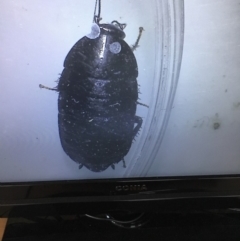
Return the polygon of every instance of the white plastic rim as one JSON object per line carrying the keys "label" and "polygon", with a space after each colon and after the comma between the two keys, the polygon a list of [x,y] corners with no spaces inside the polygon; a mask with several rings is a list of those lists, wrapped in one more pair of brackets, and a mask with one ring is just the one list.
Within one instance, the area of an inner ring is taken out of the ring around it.
{"label": "white plastic rim", "polygon": [[173,104],[174,97],[177,89],[182,57],[184,36],[184,0],[167,0],[155,0],[156,11],[155,42],[156,49],[155,56],[155,62],[154,83],[151,92],[151,100],[149,107],[148,115],[146,119],[146,123],[142,131],[140,140],[138,140],[136,151],[135,151],[133,160],[128,165],[128,169],[125,173],[125,177],[135,177],[151,175],[151,173],[148,173],[153,162],[157,161],[156,156],[161,144],[168,122]]}

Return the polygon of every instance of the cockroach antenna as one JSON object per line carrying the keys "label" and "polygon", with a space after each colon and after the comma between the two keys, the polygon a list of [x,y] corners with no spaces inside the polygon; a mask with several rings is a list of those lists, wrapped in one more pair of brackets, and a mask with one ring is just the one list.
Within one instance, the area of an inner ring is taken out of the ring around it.
{"label": "cockroach antenna", "polygon": [[[95,5],[93,19],[93,23],[95,23],[99,24],[99,23],[101,19],[100,14],[101,16],[101,0],[96,0]],[[97,8],[98,6],[98,13],[96,16]]]}

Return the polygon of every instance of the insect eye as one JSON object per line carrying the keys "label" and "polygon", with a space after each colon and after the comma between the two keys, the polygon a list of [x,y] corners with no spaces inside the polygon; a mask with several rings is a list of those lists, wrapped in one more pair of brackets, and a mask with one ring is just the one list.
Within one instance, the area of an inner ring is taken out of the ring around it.
{"label": "insect eye", "polygon": [[113,54],[118,54],[121,50],[121,44],[118,42],[112,42],[114,43],[110,44],[109,48],[110,50]]}

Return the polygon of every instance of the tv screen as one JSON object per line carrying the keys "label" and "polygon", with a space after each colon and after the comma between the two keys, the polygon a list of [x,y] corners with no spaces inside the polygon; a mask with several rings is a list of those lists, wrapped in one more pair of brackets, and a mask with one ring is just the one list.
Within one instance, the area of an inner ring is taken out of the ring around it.
{"label": "tv screen", "polygon": [[132,178],[177,178],[213,176],[227,176],[240,174],[240,96],[239,68],[240,64],[240,6],[238,0],[226,1],[189,0],[170,1],[161,0],[141,1],[116,0],[96,1],[62,0],[42,1],[41,0],[0,1],[0,37],[1,41],[0,72],[0,184],[60,181],[105,180],[128,180]]}

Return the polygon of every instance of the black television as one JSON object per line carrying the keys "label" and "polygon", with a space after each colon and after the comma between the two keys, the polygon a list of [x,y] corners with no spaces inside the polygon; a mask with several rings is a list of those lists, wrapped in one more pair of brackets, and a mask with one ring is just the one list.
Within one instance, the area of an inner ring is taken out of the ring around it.
{"label": "black television", "polygon": [[17,1],[0,1],[0,36],[1,40],[0,73],[0,184],[0,216],[22,217],[26,215],[41,215],[95,213],[113,210],[129,210],[137,212],[152,212],[169,209],[174,210],[200,208],[238,208],[240,192],[240,136],[239,131],[240,123],[239,76],[240,52],[239,43],[240,23],[239,19],[240,7],[237,0],[227,1],[180,0],[122,1],[109,0],[101,1],[54,1],[49,2],[21,0]]}

